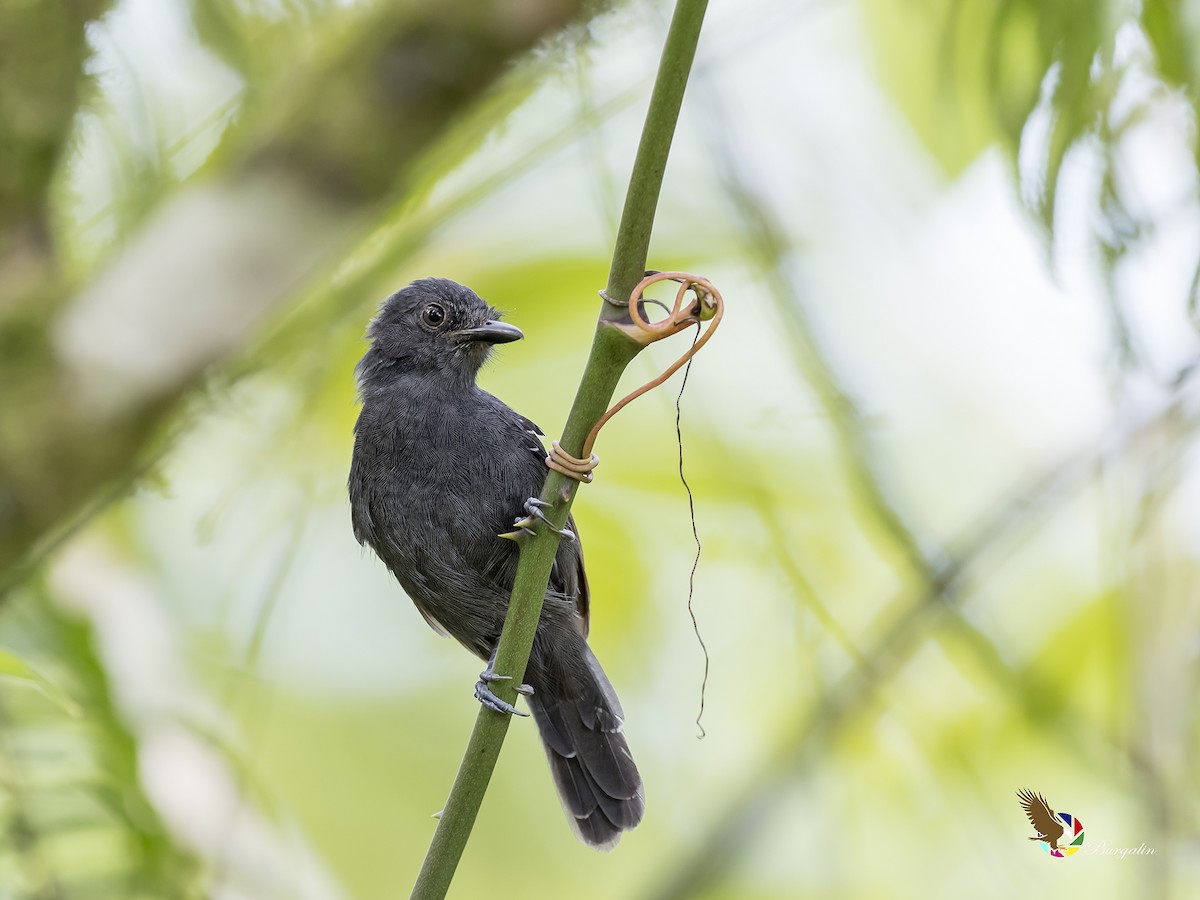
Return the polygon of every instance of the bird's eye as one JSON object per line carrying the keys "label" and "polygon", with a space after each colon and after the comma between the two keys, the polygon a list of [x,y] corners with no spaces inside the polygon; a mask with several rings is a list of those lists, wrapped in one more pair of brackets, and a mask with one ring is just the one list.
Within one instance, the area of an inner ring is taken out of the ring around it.
{"label": "bird's eye", "polygon": [[422,311],[421,317],[424,324],[429,327],[434,328],[438,327],[445,321],[446,315],[445,311],[442,306],[435,304],[431,304]]}

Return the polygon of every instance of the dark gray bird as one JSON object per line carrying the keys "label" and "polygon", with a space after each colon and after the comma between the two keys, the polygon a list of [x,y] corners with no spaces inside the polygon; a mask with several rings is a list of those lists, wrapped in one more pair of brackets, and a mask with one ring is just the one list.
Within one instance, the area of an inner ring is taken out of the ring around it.
{"label": "dark gray bird", "polygon": [[[384,561],[433,630],[452,637],[489,664],[476,686],[476,698],[500,713],[517,711],[492,693],[488,683],[497,679],[491,668],[517,566],[518,544],[499,535],[513,530],[514,514],[526,511],[526,527],[542,527],[537,499],[547,473],[537,426],[474,384],[476,375],[495,344],[518,340],[524,335],[470,289],[447,279],[419,279],[387,299],[367,331],[372,343],[356,369],[363,406],[357,422],[349,488],[354,534]],[[644,808],[643,785],[622,732],[623,711],[612,687],[588,645],[589,593],[580,543],[574,536],[560,541],[522,690],[537,724],[564,809],[579,840],[606,851],[641,820]]]}

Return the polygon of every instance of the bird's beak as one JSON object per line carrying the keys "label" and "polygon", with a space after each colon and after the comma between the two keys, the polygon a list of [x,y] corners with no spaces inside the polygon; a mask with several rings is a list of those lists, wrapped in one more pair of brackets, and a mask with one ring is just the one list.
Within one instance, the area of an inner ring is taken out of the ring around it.
{"label": "bird's beak", "polygon": [[473,328],[462,329],[454,332],[454,336],[463,342],[474,341],[481,341],[494,344],[506,343],[522,339],[524,335],[520,329],[512,325],[496,320],[489,320]]}

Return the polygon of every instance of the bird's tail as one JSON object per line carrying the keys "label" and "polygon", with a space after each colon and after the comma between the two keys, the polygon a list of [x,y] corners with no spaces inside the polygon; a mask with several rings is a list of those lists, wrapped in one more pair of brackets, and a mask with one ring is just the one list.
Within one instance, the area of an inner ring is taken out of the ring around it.
{"label": "bird's tail", "polygon": [[612,687],[591,650],[584,645],[586,668],[577,697],[554,697],[541,688],[527,699],[541,736],[560,798],[573,832],[585,844],[605,852],[616,846],[622,833],[635,827],[642,819],[645,803],[642,781],[622,732],[623,711]]}

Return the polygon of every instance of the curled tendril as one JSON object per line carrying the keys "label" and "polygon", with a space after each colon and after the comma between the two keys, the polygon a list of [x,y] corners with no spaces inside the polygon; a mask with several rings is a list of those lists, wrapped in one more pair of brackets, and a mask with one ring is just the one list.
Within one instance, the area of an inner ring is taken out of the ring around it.
{"label": "curled tendril", "polygon": [[[591,451],[600,430],[613,416],[633,400],[660,385],[689,361],[704,345],[716,330],[723,315],[723,298],[714,285],[704,277],[681,272],[655,272],[648,275],[635,286],[628,301],[616,305],[628,306],[632,326],[617,325],[627,336],[644,346],[674,335],[689,327],[709,323],[686,352],[660,375],[622,398],[605,413],[588,434],[582,449],[583,457],[570,456],[555,440],[546,462],[547,466],[570,478],[587,483],[592,480],[592,471],[600,461]],[[680,286],[666,318],[653,323],[643,316],[642,305],[647,301],[641,295],[652,284],[666,280],[678,282]],[[688,293],[694,294],[695,300],[685,306],[685,299]],[[617,302],[605,297],[608,302]]]}

